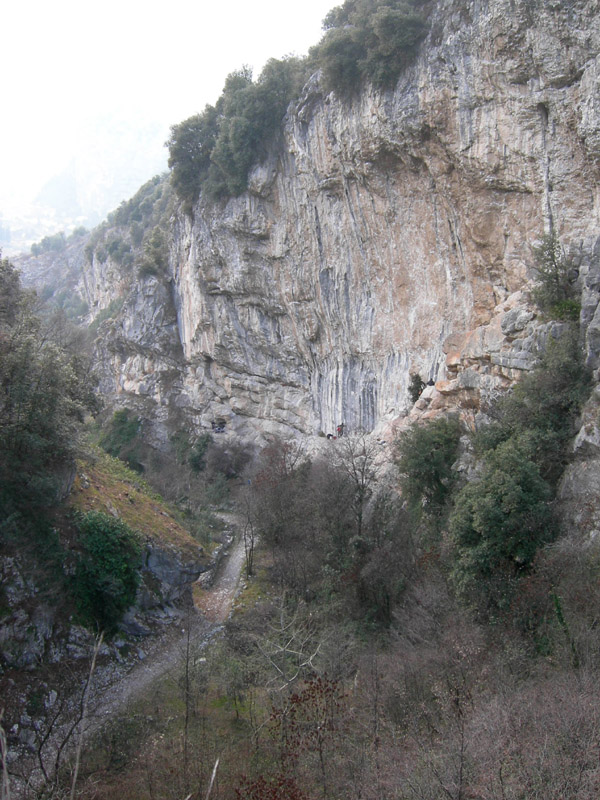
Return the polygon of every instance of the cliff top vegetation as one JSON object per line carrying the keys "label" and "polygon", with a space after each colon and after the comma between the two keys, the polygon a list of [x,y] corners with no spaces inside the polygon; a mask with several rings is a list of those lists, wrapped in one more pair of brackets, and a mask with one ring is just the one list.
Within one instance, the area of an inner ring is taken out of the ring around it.
{"label": "cliff top vegetation", "polygon": [[333,9],[324,20],[325,35],[305,58],[270,59],[255,82],[249,68],[244,67],[228,76],[222,93],[215,106],[207,105],[204,111],[172,127],[168,143],[172,182],[177,194],[189,210],[203,189],[212,198],[235,196],[247,189],[249,171],[253,165],[265,158],[268,146],[276,135],[290,102],[297,98],[309,75],[321,69],[326,91],[332,91],[342,98],[351,98],[367,81],[380,89],[392,86],[405,66],[411,61],[427,31],[427,5],[415,0],[346,0],[342,5]]}

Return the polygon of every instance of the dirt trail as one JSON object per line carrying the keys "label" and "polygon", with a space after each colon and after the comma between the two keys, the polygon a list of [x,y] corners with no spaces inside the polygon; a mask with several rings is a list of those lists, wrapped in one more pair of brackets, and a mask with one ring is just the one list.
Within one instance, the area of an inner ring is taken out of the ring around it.
{"label": "dirt trail", "polygon": [[[239,518],[233,513],[220,513],[234,537],[228,552],[223,559],[210,586],[204,589],[198,606],[190,609],[188,614],[180,619],[179,624],[174,623],[161,635],[144,643],[144,658],[117,679],[100,686],[99,675],[94,676],[88,712],[85,723],[85,740],[98,731],[112,719],[125,713],[129,705],[148,692],[157,681],[171,677],[176,680],[188,648],[192,645],[197,649],[207,645],[221,629],[231,610],[245,559],[244,545]],[[24,782],[18,781],[12,791],[16,800],[26,792],[26,786],[34,786],[42,781],[37,764],[30,764],[29,780]],[[50,765],[67,728],[62,727],[44,744],[44,760]],[[71,753],[77,737],[73,737],[67,750]]]}
{"label": "dirt trail", "polygon": [[176,673],[185,656],[186,650],[191,645],[198,646],[206,645],[222,627],[231,610],[245,560],[244,544],[237,514],[221,512],[219,516],[225,521],[234,538],[227,554],[223,559],[210,586],[204,590],[202,598],[183,620],[181,625],[168,632],[156,642],[143,661],[138,663],[115,685],[106,691],[89,716],[88,733],[100,727],[109,719],[123,712],[128,703],[143,695],[154,682],[163,676]]}
{"label": "dirt trail", "polygon": [[211,586],[197,603],[197,607],[207,620],[216,623],[223,623],[229,616],[244,564],[245,560],[245,553],[244,544],[239,517],[232,513],[221,513],[220,515],[232,530],[236,531],[236,536],[227,556],[221,564]]}

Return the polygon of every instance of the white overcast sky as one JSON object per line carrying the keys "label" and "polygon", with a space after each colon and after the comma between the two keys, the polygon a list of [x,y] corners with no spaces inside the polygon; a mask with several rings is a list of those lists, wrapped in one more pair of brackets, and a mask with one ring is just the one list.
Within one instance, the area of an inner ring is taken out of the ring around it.
{"label": "white overcast sky", "polygon": [[217,100],[227,74],[247,63],[257,76],[266,59],[293,53],[302,55],[321,38],[321,22],[326,12],[343,0],[210,0],[103,0],[93,3],[79,0],[5,0],[0,11],[0,58],[2,123],[0,127],[0,199],[6,212],[9,200],[25,198],[64,166],[72,153],[85,147],[83,132],[108,113],[122,114],[126,119],[157,120],[171,126]]}

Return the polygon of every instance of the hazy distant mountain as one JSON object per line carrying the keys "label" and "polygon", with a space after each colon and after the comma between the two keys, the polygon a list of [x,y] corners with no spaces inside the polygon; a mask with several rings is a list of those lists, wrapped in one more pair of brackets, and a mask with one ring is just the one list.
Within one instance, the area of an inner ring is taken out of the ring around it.
{"label": "hazy distant mountain", "polygon": [[97,118],[81,127],[78,143],[68,164],[44,184],[38,193],[25,207],[0,209],[0,247],[8,255],[28,251],[31,245],[45,236],[63,230],[67,232],[79,226],[92,227],[101,221],[124,200],[132,196],[147,179],[167,169],[167,151],[164,144],[169,134],[170,121],[159,122],[113,114]]}

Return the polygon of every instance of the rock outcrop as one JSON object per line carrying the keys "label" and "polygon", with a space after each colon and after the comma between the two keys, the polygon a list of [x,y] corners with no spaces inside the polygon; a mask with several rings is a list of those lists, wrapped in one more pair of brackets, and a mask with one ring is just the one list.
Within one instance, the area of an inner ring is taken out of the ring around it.
{"label": "rock outcrop", "polygon": [[476,414],[482,398],[508,386],[534,363],[538,344],[548,333],[528,295],[534,273],[533,245],[546,233],[556,233],[579,275],[590,363],[598,367],[600,312],[598,308],[600,133],[600,14],[597,0],[439,0],[433,11],[429,33],[414,64],[406,69],[394,90],[382,92],[367,88],[351,103],[324,92],[317,73],[285,117],[282,133],[266,161],[251,172],[248,192],[227,202],[212,203],[201,197],[191,214],[175,209],[169,222],[168,264],[162,277],[127,275],[110,257],[101,263],[97,252],[85,264],[80,290],[95,314],[120,298],[123,304],[101,328],[102,390],[120,404],[135,406],[153,420],[156,443],[166,442],[168,427],[184,424],[198,430],[221,418],[227,430],[250,439],[271,432],[312,434],[333,432],[342,420],[348,430],[383,431],[411,411],[407,388],[411,371],[431,383],[412,415],[436,413],[454,405]]}

